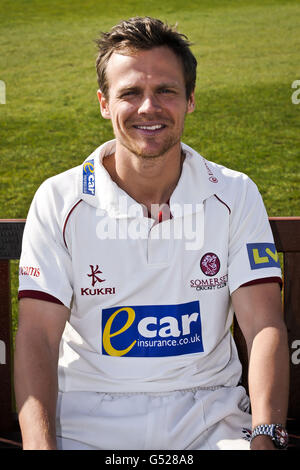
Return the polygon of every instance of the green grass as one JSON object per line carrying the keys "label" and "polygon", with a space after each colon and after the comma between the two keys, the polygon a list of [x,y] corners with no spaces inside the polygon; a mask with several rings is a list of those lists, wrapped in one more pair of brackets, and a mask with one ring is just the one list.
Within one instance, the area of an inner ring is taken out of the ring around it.
{"label": "green grass", "polygon": [[[197,103],[196,111],[187,118],[183,140],[209,159],[246,173],[256,182],[262,194],[270,216],[288,216],[299,215],[299,137],[300,105],[291,104],[292,82],[300,77],[300,6],[299,1],[251,0],[184,0],[146,0],[85,0],[0,0],[0,79],[6,83],[6,105],[0,105],[0,218],[25,218],[32,198],[37,188],[44,179],[80,163],[101,143],[113,137],[110,124],[100,118],[96,94],[97,88],[95,69],[96,48],[93,41],[101,30],[106,30],[121,19],[137,15],[155,16],[172,24],[177,22],[180,31],[188,35],[199,64],[196,95]],[[16,263],[12,266],[13,290],[16,290]]]}
{"label": "green grass", "polygon": [[0,106],[0,155],[1,161],[0,218],[25,217],[32,197],[38,186],[45,178],[79,163],[99,144],[112,136],[110,123],[100,119],[96,95],[97,85],[94,67],[96,51],[93,41],[100,31],[108,28],[119,20],[136,14],[158,16],[170,23],[178,22],[180,30],[188,35],[193,42],[193,50],[198,60],[197,111],[187,119],[184,139],[207,158],[247,173],[256,181],[263,195],[269,215],[299,215],[299,198],[297,194],[299,182],[299,133],[300,105],[292,105],[291,98],[293,81],[300,78],[299,56],[300,42],[300,5],[295,1],[164,1],[80,1],[35,0],[15,1],[1,0],[0,79],[5,81],[7,89],[6,105]]}

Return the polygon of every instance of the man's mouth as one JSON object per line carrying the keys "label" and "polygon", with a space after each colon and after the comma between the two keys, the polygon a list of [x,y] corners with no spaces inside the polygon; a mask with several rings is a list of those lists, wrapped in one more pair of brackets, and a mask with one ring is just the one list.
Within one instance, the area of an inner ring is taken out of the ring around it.
{"label": "man's mouth", "polygon": [[166,126],[162,124],[159,124],[155,125],[139,125],[133,126],[136,128],[146,130],[156,130],[161,129],[165,127]]}
{"label": "man's mouth", "polygon": [[144,134],[152,135],[159,132],[160,131],[166,127],[166,125],[164,124],[141,124],[139,125],[133,125],[134,128],[140,131]]}

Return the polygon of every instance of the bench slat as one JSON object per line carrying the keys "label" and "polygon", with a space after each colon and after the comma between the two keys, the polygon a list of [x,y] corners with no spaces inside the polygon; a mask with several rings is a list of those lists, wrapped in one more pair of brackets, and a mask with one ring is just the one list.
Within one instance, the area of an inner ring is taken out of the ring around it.
{"label": "bench slat", "polygon": [[276,247],[278,252],[300,252],[300,217],[270,217],[269,219],[273,234],[275,242]]}
{"label": "bench slat", "polygon": [[10,270],[9,261],[0,260],[0,385],[0,430],[12,430],[13,426],[12,401],[12,378],[11,355],[12,350],[11,345],[11,313],[10,290]]}
{"label": "bench slat", "polygon": [[290,355],[290,385],[289,408],[289,417],[300,420],[300,336],[300,253],[290,252],[284,254],[284,311],[285,321],[287,326]]}
{"label": "bench slat", "polygon": [[4,260],[15,259],[19,259],[21,252],[21,248],[23,232],[25,224],[25,221],[21,219],[19,220],[6,220],[0,219],[0,259],[6,259]]}

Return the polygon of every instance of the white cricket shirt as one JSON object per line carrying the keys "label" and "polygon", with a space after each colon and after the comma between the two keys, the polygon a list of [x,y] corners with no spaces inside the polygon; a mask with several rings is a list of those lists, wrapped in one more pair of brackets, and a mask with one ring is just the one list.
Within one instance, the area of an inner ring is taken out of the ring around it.
{"label": "white cricket shirt", "polygon": [[171,215],[167,217],[165,207],[160,224],[147,215],[142,207],[112,181],[102,164],[102,159],[114,152],[116,141],[110,141],[96,149],[81,165],[47,180],[40,186],[32,202],[25,227],[20,265],[19,297],[34,297],[63,304],[72,310],[70,319],[66,326],[61,343],[59,365],[59,390],[64,391],[92,391],[113,392],[166,391],[195,387],[234,386],[240,381],[241,367],[230,329],[233,317],[230,294],[243,284],[281,279],[280,266],[265,208],[256,186],[246,175],[226,168],[206,160],[187,145],[181,144],[186,156],[181,176],[169,202]]}

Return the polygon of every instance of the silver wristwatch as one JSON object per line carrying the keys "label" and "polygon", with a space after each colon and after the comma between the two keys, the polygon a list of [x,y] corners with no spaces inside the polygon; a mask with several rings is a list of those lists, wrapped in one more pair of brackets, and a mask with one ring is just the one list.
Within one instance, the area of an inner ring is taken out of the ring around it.
{"label": "silver wristwatch", "polygon": [[265,435],[269,436],[272,440],[276,448],[281,449],[285,449],[288,444],[288,434],[285,428],[280,424],[262,424],[255,427],[252,432],[251,437],[251,441],[256,437],[260,435]]}

